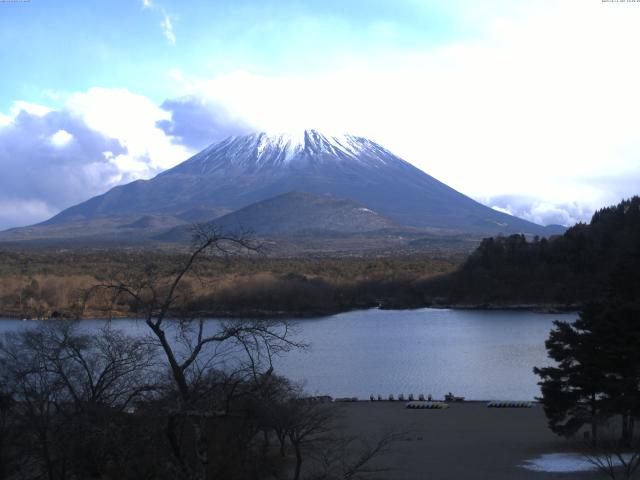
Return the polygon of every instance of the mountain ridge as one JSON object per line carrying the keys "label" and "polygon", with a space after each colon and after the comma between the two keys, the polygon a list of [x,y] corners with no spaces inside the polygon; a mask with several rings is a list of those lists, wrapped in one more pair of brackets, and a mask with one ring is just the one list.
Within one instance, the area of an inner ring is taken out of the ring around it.
{"label": "mountain ridge", "polygon": [[[278,236],[287,235],[340,233],[360,233],[401,227],[400,226],[376,212],[356,202],[327,195],[320,196],[302,192],[293,191],[258,202],[213,220],[205,225],[224,232],[234,234],[242,234],[249,230],[251,234],[259,236]],[[190,228],[186,226],[178,226],[155,238],[167,241],[184,240],[190,239]]]}
{"label": "mountain ridge", "polygon": [[182,223],[206,222],[256,203],[294,191],[320,196],[329,196],[356,202],[403,227],[432,229],[481,235],[520,233],[545,236],[563,232],[565,228],[557,226],[544,227],[492,209],[447,186],[369,139],[353,135],[326,135],[316,130],[306,130],[300,135],[269,135],[264,132],[229,138],[211,145],[189,159],[149,180],[140,180],[112,188],[107,192],[65,210],[50,219],[35,226],[12,230],[11,238],[19,238],[21,233],[36,232],[41,236],[69,227],[69,235],[84,235],[85,228],[103,224],[115,224],[126,218],[124,232],[146,224],[162,230],[162,217],[167,220],[166,231]]}

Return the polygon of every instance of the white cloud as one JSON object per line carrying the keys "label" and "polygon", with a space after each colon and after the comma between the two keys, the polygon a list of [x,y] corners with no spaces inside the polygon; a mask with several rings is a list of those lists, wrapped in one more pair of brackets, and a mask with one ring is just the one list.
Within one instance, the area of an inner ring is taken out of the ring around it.
{"label": "white cloud", "polygon": [[172,143],[171,138],[156,125],[159,121],[171,119],[171,114],[158,106],[146,97],[132,93],[125,89],[92,88],[85,92],[73,94],[65,107],[84,120],[89,127],[110,138],[115,138],[126,148],[128,159],[121,157],[119,161],[121,165],[136,165],[134,171],[140,172],[140,161],[147,166],[146,176],[163,169],[170,168],[194,153],[183,146]]}
{"label": "white cloud", "polygon": [[12,200],[4,200],[0,199],[0,230],[16,226],[27,225],[35,223],[51,217],[57,213],[57,209],[52,207],[46,202],[38,200],[24,200],[20,199]]}
{"label": "white cloud", "polygon": [[11,116],[15,117],[22,111],[26,112],[30,114],[39,116],[41,117],[52,111],[52,109],[46,106],[38,104],[22,101],[15,101],[10,108],[10,112]]}
{"label": "white cloud", "polygon": [[7,121],[0,128],[0,229],[24,225],[44,220],[63,209],[106,191],[115,185],[141,178],[147,178],[188,158],[193,152],[185,147],[174,143],[174,137],[166,133],[157,126],[158,122],[171,120],[171,113],[157,106],[147,98],[122,89],[93,88],[87,91],[71,94],[61,109],[36,108],[25,102],[15,102]]}
{"label": "white cloud", "polygon": [[230,136],[242,135],[253,131],[252,127],[232,114],[218,103],[209,101],[200,97],[187,96],[179,98],[165,100],[160,107],[171,114],[171,119],[157,122],[158,127],[162,129],[167,135],[171,135],[173,141],[195,150],[200,150],[207,146]]}
{"label": "white cloud", "polygon": [[178,81],[182,81],[184,78],[184,74],[181,69],[174,68],[169,69],[168,74],[171,79]]}
{"label": "white cloud", "polygon": [[147,162],[142,159],[134,157],[130,155],[121,154],[116,156],[112,156],[108,158],[109,162],[116,166],[119,172],[127,172],[131,176],[141,178],[145,178],[149,176],[149,170]]}
{"label": "white cloud", "polygon": [[559,202],[555,203],[521,195],[505,195],[489,198],[479,199],[496,210],[513,215],[517,216],[541,225],[560,224],[558,225],[570,226],[579,222],[588,222],[594,211],[604,206],[590,199],[585,201]]}
{"label": "white cloud", "polygon": [[64,94],[62,92],[47,88],[42,91],[42,94],[46,97],[55,102],[61,101]]}
{"label": "white cloud", "polygon": [[65,130],[61,129],[57,131],[57,132],[50,136],[51,143],[57,147],[63,147],[69,143],[73,139],[73,135]]}
{"label": "white cloud", "polygon": [[59,110],[40,115],[20,110],[9,124],[0,128],[0,229],[44,220],[61,209],[100,193],[114,184],[114,180],[121,179],[127,172],[118,172],[115,166],[104,159],[101,152],[110,151],[121,154],[126,152],[117,140],[111,139],[87,127],[83,121],[66,110]]}
{"label": "white cloud", "polygon": [[160,24],[162,28],[164,36],[171,45],[176,45],[176,37],[173,29],[173,25],[170,17],[164,10],[163,13],[164,17]]}
{"label": "white cloud", "polygon": [[155,3],[151,0],[142,0],[142,4],[144,9],[148,9],[159,13],[162,17],[160,24],[163,34],[165,38],[170,45],[175,46],[176,42],[176,36],[174,31],[173,22],[172,16],[161,6]]}
{"label": "white cloud", "polygon": [[511,215],[514,215],[515,213],[513,211],[508,208],[502,207],[498,205],[494,205],[490,207],[497,211]]}

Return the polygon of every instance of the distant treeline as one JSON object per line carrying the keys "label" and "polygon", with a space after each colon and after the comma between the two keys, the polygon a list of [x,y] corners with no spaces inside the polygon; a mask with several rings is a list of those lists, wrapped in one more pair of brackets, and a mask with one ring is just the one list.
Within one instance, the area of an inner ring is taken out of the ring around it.
{"label": "distant treeline", "polygon": [[[450,272],[464,259],[459,256],[436,257],[423,255],[385,257],[309,258],[277,258],[255,256],[202,257],[197,270],[189,274],[184,284],[185,302],[182,307],[190,311],[227,316],[314,315],[387,304],[387,298],[396,300],[412,290],[412,285],[432,276]],[[185,253],[142,250],[64,251],[34,252],[0,251],[0,316],[36,318],[121,315],[125,316],[139,314],[139,306],[134,302],[118,303],[114,312],[109,298],[97,294],[87,295],[92,286],[112,279],[122,272],[133,272],[153,268],[167,275],[185,259]],[[413,302],[415,292],[408,295]]]}
{"label": "distant treeline", "polygon": [[453,304],[479,304],[496,305],[519,304],[547,304],[564,305],[581,304],[609,297],[638,295],[640,291],[640,197],[636,196],[617,205],[596,211],[589,224],[580,223],[568,229],[565,234],[547,239],[535,238],[530,242],[522,235],[502,236],[485,239],[473,254],[454,273],[425,282],[423,293],[425,301],[433,300]]}

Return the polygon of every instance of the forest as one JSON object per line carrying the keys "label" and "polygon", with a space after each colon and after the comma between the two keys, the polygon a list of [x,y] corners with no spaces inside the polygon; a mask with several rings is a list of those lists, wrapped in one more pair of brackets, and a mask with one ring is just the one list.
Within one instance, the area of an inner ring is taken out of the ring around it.
{"label": "forest", "polygon": [[[327,258],[274,258],[260,253],[229,256],[208,255],[201,260],[197,272],[188,273],[184,287],[189,289],[191,301],[189,308],[196,311],[225,316],[312,315],[377,306],[391,296],[398,297],[415,281],[451,271],[464,259],[462,255],[423,256]],[[8,251],[0,251],[0,316],[22,318],[136,316],[135,306],[127,301],[113,307],[106,298],[89,293],[93,286],[126,272],[141,271],[151,268],[168,274],[175,264],[183,260],[186,253],[146,250],[124,250]]]}
{"label": "forest", "polygon": [[568,229],[565,234],[547,239],[537,237],[529,241],[523,235],[501,236],[484,239],[480,245],[456,271],[427,282],[423,289],[426,295],[446,297],[446,303],[488,305],[541,304],[571,307],[581,306],[590,301],[607,298],[628,292],[640,292],[640,197],[635,196],[614,206],[601,209],[594,214],[589,224],[580,223]]}

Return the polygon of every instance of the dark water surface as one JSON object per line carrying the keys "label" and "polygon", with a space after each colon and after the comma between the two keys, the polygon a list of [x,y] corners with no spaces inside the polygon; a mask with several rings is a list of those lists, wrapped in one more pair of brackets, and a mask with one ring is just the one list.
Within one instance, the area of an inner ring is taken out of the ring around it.
{"label": "dark water surface", "polygon": [[[536,376],[532,374],[532,367],[549,364],[543,344],[555,319],[570,321],[577,317],[576,313],[560,314],[544,314],[521,311],[451,310],[435,309],[403,310],[379,310],[373,309],[297,321],[297,337],[311,345],[307,352],[292,352],[276,360],[276,371],[293,379],[304,382],[309,393],[366,398],[372,393],[386,397],[390,394],[431,394],[438,398],[450,391],[468,399],[496,399],[529,400],[539,395]],[[0,323],[0,333],[34,327],[39,322],[2,319]],[[133,334],[146,334],[146,326],[138,320],[114,320],[113,324]],[[104,325],[105,320],[83,320],[84,328],[97,329]],[[211,319],[211,328],[219,321]]]}

